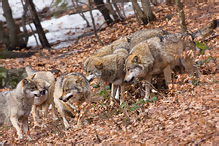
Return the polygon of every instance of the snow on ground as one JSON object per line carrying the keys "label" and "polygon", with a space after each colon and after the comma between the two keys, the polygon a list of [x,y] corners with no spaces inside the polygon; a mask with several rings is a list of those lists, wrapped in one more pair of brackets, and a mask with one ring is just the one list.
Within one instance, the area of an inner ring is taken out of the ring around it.
{"label": "snow on ground", "polygon": [[[50,20],[46,20],[41,22],[42,27],[47,30],[48,30],[48,33],[46,33],[46,36],[49,42],[50,43],[54,43],[58,41],[63,41],[63,43],[58,45],[53,48],[57,48],[66,47],[73,43],[72,40],[80,35],[85,31],[89,29],[92,29],[92,27],[88,28],[86,28],[86,23],[79,14],[75,14],[71,15],[66,15],[59,18],[52,17]],[[13,17],[15,18],[19,18],[21,17],[23,12],[23,8],[21,4],[21,0],[9,0],[9,3],[11,7],[13,13]],[[43,8],[52,6],[54,4],[54,0],[33,0],[35,4],[38,11],[42,10]],[[95,22],[97,27],[104,23],[104,19],[99,10],[93,10],[92,12],[95,19]],[[132,7],[132,5],[129,1],[129,3],[126,3],[124,8],[126,16],[128,16],[134,14]],[[30,36],[28,42],[28,46],[36,47],[36,42],[34,36]],[[84,14],[88,20],[90,24],[91,26],[92,24],[91,18],[89,12],[85,12]],[[3,11],[4,10],[0,9],[0,20],[5,21],[5,19],[3,16]],[[65,35],[70,31],[75,33],[74,35]],[[27,30],[31,30],[29,26],[27,24]],[[31,26],[34,28],[35,31],[35,27],[32,22]],[[23,29],[21,26],[21,31],[23,31]],[[36,34],[36,35],[38,39],[38,35]],[[72,0],[68,0],[66,1],[70,1]],[[1,8],[1,3],[0,6]],[[39,43],[39,38],[38,41]]]}

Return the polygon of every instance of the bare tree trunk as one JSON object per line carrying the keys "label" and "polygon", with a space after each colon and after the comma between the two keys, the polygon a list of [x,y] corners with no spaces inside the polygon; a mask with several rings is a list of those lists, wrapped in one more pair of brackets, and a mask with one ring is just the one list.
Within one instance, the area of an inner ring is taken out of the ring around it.
{"label": "bare tree trunk", "polygon": [[89,10],[91,17],[94,30],[95,36],[100,44],[100,45],[104,45],[103,44],[100,39],[98,35],[97,36],[97,32],[94,18],[92,12],[91,4],[90,0],[87,1],[88,3]]}
{"label": "bare tree trunk", "polygon": [[3,12],[4,10],[4,15],[6,19],[8,31],[9,33],[10,45],[9,50],[12,50],[17,48],[15,47],[19,47],[19,41],[17,32],[16,27],[17,29],[15,22],[13,18],[11,9],[9,5],[8,0],[3,0],[2,2]]}
{"label": "bare tree trunk", "polygon": [[[6,44],[8,46],[10,43],[9,37],[5,34],[3,24],[1,20],[0,23],[0,44]],[[1,47],[1,46],[0,45],[0,47]]]}
{"label": "bare tree trunk", "polygon": [[112,3],[115,8],[117,13],[119,16],[121,20],[125,19],[123,15],[121,13],[117,5],[116,0],[112,0]]}
{"label": "bare tree trunk", "polygon": [[185,22],[185,15],[183,10],[183,6],[180,0],[176,0],[176,3],[179,14],[180,20],[180,24],[182,32],[186,32],[187,30]]}
{"label": "bare tree trunk", "polygon": [[104,0],[94,0],[94,2],[97,7],[97,8],[102,14],[108,26],[109,25],[112,23],[113,23],[113,21],[111,17],[110,16],[109,11],[106,7],[103,1]]}
{"label": "bare tree trunk", "polygon": [[113,16],[114,20],[117,22],[120,20],[118,15],[116,13],[112,6],[111,2],[109,1],[111,0],[106,0],[106,6],[110,12]]}
{"label": "bare tree trunk", "polygon": [[134,8],[137,12],[137,13],[142,21],[145,26],[147,23],[148,23],[146,15],[144,14],[140,7],[137,3],[137,0],[131,0]]}
{"label": "bare tree trunk", "polygon": [[150,3],[149,0],[141,0],[144,13],[146,15],[148,22],[155,20],[156,18],[151,9]]}
{"label": "bare tree trunk", "polygon": [[[82,7],[78,4],[78,0],[76,0],[76,5],[78,6],[75,7],[80,16],[86,21],[87,28],[88,27],[90,27],[89,21],[87,20],[83,12]],[[75,0],[72,0],[73,4],[74,2],[73,1]]]}
{"label": "bare tree trunk", "polygon": [[39,34],[39,39],[41,43],[43,48],[51,48],[51,47],[46,37],[40,22],[37,12],[35,8],[35,6],[32,0],[26,0],[29,4],[30,10],[33,17],[33,22],[37,30],[38,36]]}
{"label": "bare tree trunk", "polygon": [[24,37],[25,35],[24,39],[24,43],[27,44],[29,37],[26,27],[26,21],[27,17],[26,19],[28,8],[28,4],[29,3],[25,2],[25,5],[23,1],[24,0],[21,0],[22,5],[24,10],[22,16],[22,25],[24,33]]}
{"label": "bare tree trunk", "polygon": [[132,8],[134,9],[134,13],[138,23],[139,28],[141,25],[141,23],[138,15],[135,9],[136,8]]}

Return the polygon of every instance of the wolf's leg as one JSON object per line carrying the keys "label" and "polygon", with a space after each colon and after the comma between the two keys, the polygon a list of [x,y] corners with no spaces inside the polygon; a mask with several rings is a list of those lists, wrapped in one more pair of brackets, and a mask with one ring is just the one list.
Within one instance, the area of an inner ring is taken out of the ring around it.
{"label": "wolf's leg", "polygon": [[63,124],[64,122],[65,129],[69,129],[70,127],[69,123],[68,122],[65,117],[66,117],[66,115],[64,111],[59,113],[61,114],[61,115],[63,119]]}
{"label": "wolf's leg", "polygon": [[84,109],[80,111],[79,117],[77,123],[77,128],[81,128],[81,124],[83,120],[86,115],[87,111],[88,112],[90,108],[90,102],[86,103],[88,104],[83,108]]}
{"label": "wolf's leg", "polygon": [[162,71],[164,72],[165,82],[168,87],[168,84],[172,83],[171,82],[171,76],[172,70],[169,65]]}
{"label": "wolf's leg", "polygon": [[52,102],[52,108],[53,118],[54,120],[58,120],[58,118],[55,112],[55,104],[56,103]]}
{"label": "wolf's leg", "polygon": [[9,118],[11,119],[10,120],[13,126],[16,128],[18,137],[20,138],[18,139],[23,139],[23,136],[21,128],[18,121],[17,117],[13,116]]}
{"label": "wolf's leg", "polygon": [[32,111],[34,123],[34,127],[39,126],[39,113],[37,109],[36,105],[32,105]]}
{"label": "wolf's leg", "polygon": [[50,104],[48,103],[47,103],[42,106],[43,114],[43,126],[44,126],[46,122],[46,118],[48,117],[48,109]]}
{"label": "wolf's leg", "polygon": [[112,107],[114,103],[113,100],[114,99],[116,98],[116,94],[118,86],[113,84],[112,82],[111,94],[110,103],[110,104]]}
{"label": "wolf's leg", "polygon": [[138,87],[139,85],[140,91],[140,95],[143,96],[146,94],[144,93],[142,83],[137,83]]}
{"label": "wolf's leg", "polygon": [[29,117],[25,118],[22,122],[24,130],[24,132],[25,132],[27,137],[29,141],[32,140],[32,139],[28,133],[29,128],[28,127],[28,118]]}
{"label": "wolf's leg", "polygon": [[120,88],[121,88],[121,92],[120,105],[124,102],[125,98],[124,94],[125,90],[125,85],[121,85]]}
{"label": "wolf's leg", "polygon": [[145,79],[145,94],[144,101],[147,101],[149,99],[150,95],[150,88],[151,80],[151,76],[150,76],[146,78]]}

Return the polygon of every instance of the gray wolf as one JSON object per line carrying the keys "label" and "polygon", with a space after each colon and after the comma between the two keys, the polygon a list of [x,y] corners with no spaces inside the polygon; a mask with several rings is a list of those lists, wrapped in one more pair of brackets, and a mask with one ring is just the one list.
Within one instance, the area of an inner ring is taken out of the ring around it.
{"label": "gray wolf", "polygon": [[146,85],[145,88],[145,96],[144,100],[148,99],[150,95],[150,89],[148,84],[150,84],[152,76],[157,74],[164,73],[166,85],[171,82],[171,75],[172,69],[178,67],[190,74],[193,74],[193,71],[195,71],[197,76],[200,77],[200,73],[198,69],[195,65],[196,51],[196,44],[187,37],[190,37],[180,33],[176,33],[174,34],[165,35],[151,38],[150,39],[143,41],[132,48],[126,61],[125,66],[126,74],[125,78],[125,82],[131,82],[134,78],[138,78],[144,80]]}
{"label": "gray wolf", "polygon": [[0,93],[0,126],[10,121],[15,128],[16,128],[19,139],[23,139],[23,136],[21,127],[19,123],[20,121],[23,125],[24,131],[26,133],[28,140],[32,140],[31,139],[28,133],[28,117],[30,113],[32,105],[33,105],[35,97],[39,97],[41,91],[37,88],[36,84],[33,80],[33,79],[35,75],[32,76],[24,79],[19,82],[14,90],[6,92]]}
{"label": "gray wolf", "polygon": [[[86,60],[84,63],[84,68],[86,72],[87,68],[88,64],[89,66],[90,61],[94,59],[95,57],[99,57],[111,54],[118,48],[123,47],[124,49],[124,46],[130,46],[127,48],[131,48],[130,45],[132,45],[133,46],[142,41],[155,36],[166,34],[167,33],[162,30],[156,29],[144,29],[146,30],[141,30],[133,33],[129,35],[122,37],[119,39],[113,42],[109,45],[105,46],[98,50],[88,58]],[[131,43],[128,41],[131,40]],[[128,49],[127,51],[129,51]]]}
{"label": "gray wolf", "polygon": [[33,70],[30,66],[26,66],[25,69],[27,73],[28,76],[35,74],[35,77],[32,79],[35,80],[39,89],[42,88],[41,96],[39,97],[35,97],[33,106],[32,107],[32,111],[34,122],[34,127],[39,126],[40,126],[39,121],[39,110],[43,110],[44,114],[44,122],[42,125],[46,124],[45,123],[45,120],[48,115],[48,109],[50,104],[52,104],[52,111],[54,119],[57,119],[55,112],[55,107],[53,95],[54,91],[55,84],[55,80],[54,76],[51,72],[41,71],[38,72]]}
{"label": "gray wolf", "polygon": [[[86,60],[84,64],[84,67],[86,71],[90,75],[86,78],[90,81],[94,78],[98,78],[104,81],[105,82],[112,83],[111,96],[114,98],[119,99],[119,90],[120,88],[122,94],[124,89],[123,83],[124,85],[124,79],[125,75],[124,66],[125,61],[131,48],[135,46],[135,45],[143,40],[145,40],[155,36],[166,34],[164,31],[156,29],[146,29],[148,30],[144,30],[138,31],[125,37],[120,38],[119,40],[115,41],[110,45],[104,47],[100,49]],[[121,104],[122,100],[120,100]]]}
{"label": "gray wolf", "polygon": [[[70,126],[67,120],[66,121],[66,116],[75,116],[75,110],[78,110],[78,108],[82,103],[87,102],[87,104],[90,104],[91,89],[88,81],[82,74],[78,73],[68,73],[70,74],[65,74],[59,77],[57,81],[56,80],[54,95],[54,101],[58,110],[61,115],[63,119],[64,125],[66,129],[70,128]],[[85,114],[87,113],[88,109],[89,108],[85,109],[81,109],[80,112],[77,123],[77,127],[80,128],[81,126],[81,122]],[[84,111],[84,113],[82,116],[82,111]]]}
{"label": "gray wolf", "polygon": [[[113,88],[117,89],[115,90],[112,89],[112,97],[117,99],[119,98],[118,91],[116,95],[116,90],[117,90],[119,87],[122,93],[124,89],[124,86],[123,88],[125,74],[124,69],[124,65],[125,61],[128,56],[128,51],[125,49],[118,49],[114,51],[113,54],[107,55],[100,57],[95,57],[90,63],[87,67],[87,71],[89,74],[90,75],[86,78],[89,80],[94,79],[92,78],[97,78],[103,81],[108,83],[112,83],[112,88]],[[121,99],[120,102],[122,102]]]}

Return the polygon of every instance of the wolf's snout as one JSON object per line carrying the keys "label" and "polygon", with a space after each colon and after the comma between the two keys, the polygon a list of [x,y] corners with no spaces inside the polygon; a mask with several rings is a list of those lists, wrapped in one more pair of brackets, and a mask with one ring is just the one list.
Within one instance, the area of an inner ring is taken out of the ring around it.
{"label": "wolf's snout", "polygon": [[34,95],[34,96],[39,97],[41,96],[40,92],[35,94]]}
{"label": "wolf's snout", "polygon": [[58,98],[61,100],[63,100],[63,98],[61,97]]}
{"label": "wolf's snout", "polygon": [[46,90],[44,89],[40,91],[41,96],[42,95],[45,95],[46,94]]}
{"label": "wolf's snout", "polygon": [[124,81],[125,83],[132,82],[134,79],[134,77],[131,77],[131,79],[125,79]]}

